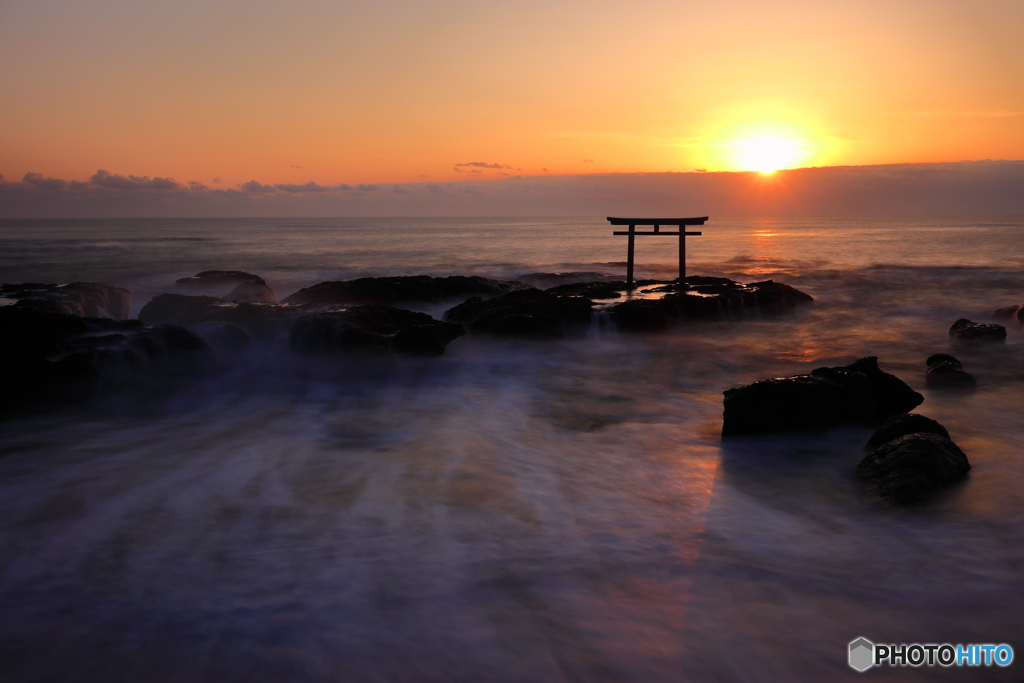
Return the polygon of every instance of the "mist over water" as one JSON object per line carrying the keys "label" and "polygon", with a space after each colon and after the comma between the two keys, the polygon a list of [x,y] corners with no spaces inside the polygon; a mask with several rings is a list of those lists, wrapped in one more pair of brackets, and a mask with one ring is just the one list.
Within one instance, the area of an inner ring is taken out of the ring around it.
{"label": "mist over water", "polygon": [[[1024,419],[1024,337],[1011,325],[1006,344],[952,351],[979,380],[976,394],[943,394],[924,387],[924,359],[949,350],[950,323],[1024,300],[1023,218],[973,218],[711,221],[688,244],[693,274],[785,281],[814,296],[817,303],[781,318],[696,324],[662,335],[623,335],[605,327],[583,339],[527,343],[460,337],[440,359],[375,363],[297,358],[280,346],[258,347],[217,374],[158,395],[119,395],[89,410],[0,421],[0,671],[16,681],[812,681],[856,679],[846,663],[846,643],[861,635],[877,642],[1009,643],[1024,655],[1024,462],[1019,435]],[[208,269],[242,269],[263,276],[280,298],[314,282],[374,275],[476,274],[505,279],[532,272],[581,270],[619,275],[626,245],[600,219],[234,220],[0,222],[0,282],[96,280],[131,288],[134,312],[178,278]],[[926,506],[904,510],[885,509],[867,496],[853,473],[870,429],[720,441],[722,391],[739,384],[852,361],[868,354],[925,396],[918,411],[944,423],[974,466],[967,480]],[[878,680],[1015,680],[1017,662],[1008,669],[872,669]],[[637,240],[640,277],[675,277],[675,240]]]}

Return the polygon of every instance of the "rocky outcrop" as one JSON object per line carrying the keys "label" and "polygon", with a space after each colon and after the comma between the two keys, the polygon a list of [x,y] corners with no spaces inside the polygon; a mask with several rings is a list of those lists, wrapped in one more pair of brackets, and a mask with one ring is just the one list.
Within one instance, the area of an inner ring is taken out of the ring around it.
{"label": "rocky outcrop", "polygon": [[424,356],[441,356],[450,342],[465,333],[461,325],[438,321],[426,314],[380,305],[350,306],[342,311],[305,315],[297,319],[289,334],[289,340],[292,350],[299,353],[318,355],[388,355],[389,351],[402,354]]}
{"label": "rocky outcrop", "polygon": [[949,334],[950,339],[956,342],[1001,342],[1006,340],[1006,330],[1004,326],[996,324],[977,323],[965,318],[960,318],[950,327]]}
{"label": "rocky outcrop", "polygon": [[276,299],[273,290],[267,285],[261,281],[257,282],[250,281],[241,283],[237,286],[229,293],[221,299],[231,302],[243,302],[275,303]]}
{"label": "rocky outcrop", "polygon": [[245,351],[251,345],[251,335],[241,327],[233,323],[228,323],[209,330],[204,336],[208,343],[223,356],[231,356]]}
{"label": "rocky outcrop", "polygon": [[929,388],[973,391],[976,387],[976,381],[973,375],[963,371],[960,361],[951,355],[941,353],[930,356],[926,361],[926,380]]}
{"label": "rocky outcrop", "polygon": [[550,273],[542,272],[530,273],[516,276],[516,281],[522,282],[541,289],[546,289],[562,285],[578,283],[595,283],[607,280],[617,280],[617,278],[607,276],[597,272],[588,271],[584,272]]}
{"label": "rocky outcrop", "polygon": [[661,331],[687,320],[735,320],[767,314],[777,314],[813,302],[813,298],[791,286],[769,280],[745,285],[722,278],[688,278],[686,288],[680,291],[678,285],[667,285],[664,290],[669,292],[661,299],[635,299],[610,306],[609,311],[621,330],[642,332]]}
{"label": "rocky outcrop", "polygon": [[562,296],[534,289],[529,289],[510,293],[487,300],[475,297],[444,312],[443,320],[461,324],[471,333],[501,336],[539,338],[557,338],[582,335],[590,327],[593,302],[583,297]]}
{"label": "rocky outcrop", "polygon": [[479,277],[454,276],[446,277],[414,276],[365,278],[353,280],[324,282],[301,290],[284,299],[282,303],[299,305],[308,308],[323,308],[342,305],[393,305],[401,303],[436,303],[474,296],[491,297],[532,287],[520,282],[495,280]]}
{"label": "rocky outcrop", "polygon": [[751,435],[796,430],[816,430],[841,426],[873,424],[894,414],[908,412],[923,401],[923,397],[895,376],[880,370],[876,357],[866,357],[846,366],[817,368],[807,375],[763,380],[724,392],[723,436]]}
{"label": "rocky outcrop", "polygon": [[898,504],[909,504],[923,502],[951,484],[964,477],[972,467],[961,449],[946,436],[934,433],[916,432],[895,438],[880,445],[860,462],[857,468],[858,474],[867,481],[869,490],[888,502]]}
{"label": "rocky outcrop", "polygon": [[138,318],[148,325],[169,324],[193,327],[209,323],[232,323],[242,328],[253,337],[270,341],[286,331],[297,318],[306,313],[302,307],[284,304],[241,302],[228,302],[216,297],[197,295],[168,294],[157,295],[141,309]]}
{"label": "rocky outcrop", "polygon": [[53,303],[49,310],[56,310],[63,313],[83,317],[109,318],[116,320],[128,319],[130,306],[130,293],[128,289],[98,283],[82,282],[74,282],[69,284],[51,284],[29,283],[0,285],[0,297],[22,301],[37,301]]}
{"label": "rocky outcrop", "polygon": [[1011,320],[1024,321],[1024,312],[1022,312],[1024,306],[1017,304],[997,309],[990,314],[990,317],[994,319],[1006,319]]}
{"label": "rocky outcrop", "polygon": [[259,276],[242,271],[232,270],[212,270],[200,272],[195,276],[178,279],[175,283],[176,287],[182,291],[194,294],[199,293],[220,296],[224,295],[243,283],[253,283],[261,285],[266,285],[265,281]]}
{"label": "rocky outcrop", "polygon": [[885,443],[913,433],[929,433],[949,438],[949,432],[937,421],[922,415],[914,413],[901,413],[892,416],[880,427],[873,434],[865,445],[865,450],[873,450]]}

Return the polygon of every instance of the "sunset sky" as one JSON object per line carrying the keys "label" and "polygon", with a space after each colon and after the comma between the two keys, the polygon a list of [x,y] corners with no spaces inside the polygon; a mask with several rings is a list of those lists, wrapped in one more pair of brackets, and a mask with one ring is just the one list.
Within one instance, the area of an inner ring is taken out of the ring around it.
{"label": "sunset sky", "polygon": [[161,177],[231,189],[254,178],[265,183],[408,183],[525,176],[710,170],[768,170],[789,167],[1024,158],[1024,3],[1019,0],[899,0],[662,2],[377,0],[373,2],[188,0],[0,0],[0,136],[0,172],[9,183],[29,173],[85,181],[101,168],[115,174]]}

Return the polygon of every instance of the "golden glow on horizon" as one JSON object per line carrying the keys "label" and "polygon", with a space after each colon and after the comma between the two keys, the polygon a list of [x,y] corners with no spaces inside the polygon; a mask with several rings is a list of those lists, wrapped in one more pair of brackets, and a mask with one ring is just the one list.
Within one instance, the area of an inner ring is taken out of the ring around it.
{"label": "golden glow on horizon", "polygon": [[738,166],[743,170],[759,171],[763,174],[770,174],[780,169],[789,168],[797,164],[799,159],[803,156],[799,142],[782,138],[755,138],[737,141],[736,146],[735,158]]}

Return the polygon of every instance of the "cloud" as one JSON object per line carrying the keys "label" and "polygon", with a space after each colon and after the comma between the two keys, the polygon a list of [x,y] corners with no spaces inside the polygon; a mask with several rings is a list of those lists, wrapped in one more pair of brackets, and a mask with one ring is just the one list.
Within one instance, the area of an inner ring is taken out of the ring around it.
{"label": "cloud", "polygon": [[446,190],[444,188],[441,184],[435,183],[428,183],[424,186],[429,192],[434,193],[442,193]]}
{"label": "cloud", "polygon": [[275,192],[275,187],[270,185],[264,185],[254,179],[238,186],[244,192],[250,194],[267,194]]}
{"label": "cloud", "polygon": [[298,165],[293,164],[289,166],[289,168],[294,169],[302,169],[305,167]]}
{"label": "cloud", "polygon": [[39,173],[26,173],[21,181],[41,190],[60,190],[66,188],[66,183],[63,179],[45,178]]}
{"label": "cloud", "polygon": [[393,184],[393,192],[397,194],[408,194],[409,190],[405,189],[405,188],[398,184]]}
{"label": "cloud", "polygon": [[308,192],[324,192],[334,188],[320,185],[313,181],[308,182],[300,185],[296,184],[277,184],[273,186],[279,190],[291,193]]}
{"label": "cloud", "polygon": [[145,189],[156,190],[172,190],[177,189],[181,186],[171,178],[140,176],[111,174],[107,170],[100,169],[90,179],[91,184],[104,188],[118,190],[141,190]]}
{"label": "cloud", "polygon": [[212,180],[212,182],[216,184],[220,184],[222,183],[222,179],[219,177],[214,177]]}
{"label": "cloud", "polygon": [[483,169],[495,169],[499,170],[504,169],[509,169],[513,168],[509,164],[492,163],[473,161],[474,162],[456,163],[454,165],[454,170],[460,172],[461,168],[469,167]]}
{"label": "cloud", "polygon": [[189,190],[196,191],[207,191],[210,189],[205,184],[195,181],[189,181],[188,186]]}
{"label": "cloud", "polygon": [[364,192],[369,192],[376,191],[380,189],[378,185],[372,184],[360,184],[356,186],[357,190]]}

